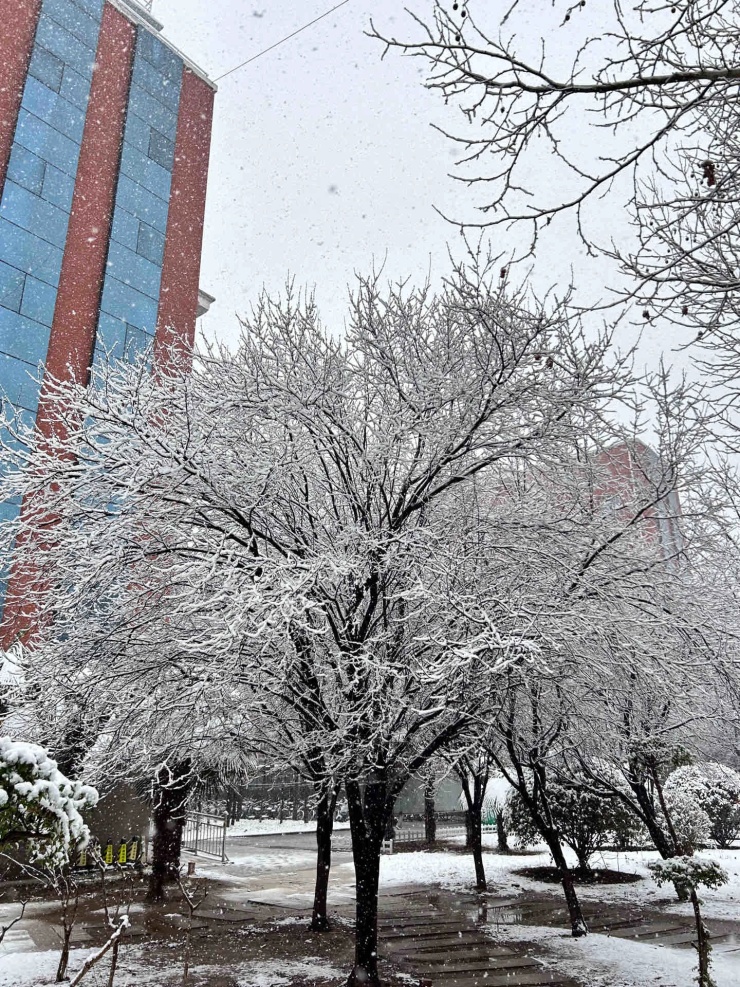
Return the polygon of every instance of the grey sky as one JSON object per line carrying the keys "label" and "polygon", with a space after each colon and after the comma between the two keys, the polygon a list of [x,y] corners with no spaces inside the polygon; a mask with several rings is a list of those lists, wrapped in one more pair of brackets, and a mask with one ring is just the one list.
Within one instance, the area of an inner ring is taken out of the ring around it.
{"label": "grey sky", "polygon": [[[477,194],[449,177],[457,151],[432,125],[433,121],[454,131],[462,125],[461,113],[424,88],[425,62],[391,52],[381,61],[382,45],[364,36],[371,14],[379,28],[404,36],[408,19],[402,0],[352,0],[311,28],[222,81],[217,93],[201,283],[218,301],[204,323],[206,332],[231,341],[238,331],[235,312],[245,310],[263,285],[279,291],[290,272],[300,284],[314,285],[325,322],[340,329],[345,309],[346,287],[355,272],[384,262],[387,276],[423,279],[430,268],[437,274],[445,267],[448,242],[458,249],[459,232],[434,211],[434,204],[456,217],[470,215]],[[164,34],[215,78],[323,12],[337,0],[208,0],[155,0],[153,13],[164,23]],[[601,295],[609,274],[603,265],[587,264],[575,237],[553,240],[538,252],[534,279],[539,288],[567,285],[571,270],[590,294]],[[493,237],[496,252],[514,249],[514,236],[499,229]],[[535,180],[547,180],[551,163],[545,161]],[[417,10],[431,10],[431,0],[413,0]],[[650,350],[657,352],[659,339],[652,340]]]}
{"label": "grey sky", "polygon": [[[222,81],[217,93],[201,283],[219,300],[207,322],[208,330],[229,339],[235,331],[234,311],[244,308],[263,284],[278,290],[290,271],[300,283],[314,284],[326,321],[341,322],[347,285],[355,271],[385,260],[388,274],[423,277],[431,262],[443,262],[450,228],[433,210],[432,203],[449,203],[465,194],[446,177],[452,159],[449,144],[429,126],[432,119],[441,120],[437,100],[420,86],[422,64],[393,55],[381,61],[381,46],[362,35],[371,14],[386,25],[404,13],[398,0],[354,0],[283,46]],[[164,34],[214,77],[271,44],[332,5],[328,0],[277,0],[236,3],[231,0],[155,0],[153,13],[165,24]]]}

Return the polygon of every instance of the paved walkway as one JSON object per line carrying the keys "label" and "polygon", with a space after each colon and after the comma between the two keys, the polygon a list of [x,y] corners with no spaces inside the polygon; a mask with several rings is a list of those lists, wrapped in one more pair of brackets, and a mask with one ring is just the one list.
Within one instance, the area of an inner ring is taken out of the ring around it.
{"label": "paved walkway", "polygon": [[[589,987],[573,980],[550,953],[544,941],[528,941],[526,927],[570,928],[566,908],[558,892],[526,892],[508,897],[436,890],[414,885],[381,888],[379,908],[380,951],[414,981],[447,987]],[[207,934],[218,926],[235,928],[256,924],[268,916],[292,915],[309,918],[315,873],[310,835],[241,838],[228,848],[233,862],[225,866],[196,858],[197,873],[212,877],[208,899],[198,911],[193,928]],[[591,931],[662,947],[690,949],[695,937],[692,920],[645,906],[583,902],[584,914]],[[29,905],[24,920],[7,934],[0,953],[58,949],[61,937],[56,903],[39,902]],[[178,901],[152,910],[138,903],[132,910],[131,940],[150,935],[160,938],[178,934],[185,921]],[[737,965],[740,985],[740,922],[708,920],[715,951]],[[83,905],[72,939],[73,946],[98,945],[104,932],[99,900]],[[331,882],[329,908],[349,925],[354,917],[355,889],[351,877],[344,883]],[[1,903],[0,925],[5,925],[17,914],[19,905]],[[350,858],[342,850],[333,856],[336,865]]]}
{"label": "paved walkway", "polygon": [[409,899],[382,901],[379,923],[381,949],[387,952],[403,972],[440,987],[541,987],[548,985],[560,987],[579,987],[577,983],[561,972],[550,969],[540,949],[529,943],[498,943],[492,938],[484,916],[476,921],[470,915],[458,914],[444,906],[451,904],[446,894],[443,899],[437,898],[435,908],[428,900],[428,896],[421,896],[415,907]]}

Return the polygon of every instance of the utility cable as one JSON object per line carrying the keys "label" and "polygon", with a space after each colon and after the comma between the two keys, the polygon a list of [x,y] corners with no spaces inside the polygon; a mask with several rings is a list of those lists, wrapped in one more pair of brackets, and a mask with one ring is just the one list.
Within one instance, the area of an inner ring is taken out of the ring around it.
{"label": "utility cable", "polygon": [[342,1],[309,22],[262,51],[217,77],[214,81],[218,82],[271,51],[315,24],[349,2],[351,0],[340,0]]}

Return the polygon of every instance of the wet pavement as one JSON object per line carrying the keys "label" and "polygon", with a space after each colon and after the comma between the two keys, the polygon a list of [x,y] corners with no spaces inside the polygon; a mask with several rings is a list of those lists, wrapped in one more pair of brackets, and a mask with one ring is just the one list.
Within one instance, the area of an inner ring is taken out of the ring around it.
{"label": "wet pavement", "polygon": [[[590,987],[570,977],[563,960],[552,954],[535,927],[561,930],[565,937],[570,929],[566,907],[558,892],[551,890],[502,895],[443,890],[411,884],[381,888],[379,906],[380,956],[416,982],[440,987]],[[209,896],[194,916],[193,933],[211,939],[275,919],[302,927],[310,916],[314,876],[313,833],[270,836],[231,838],[226,848],[232,862],[226,865],[186,856],[195,862],[201,888],[208,886]],[[590,931],[663,948],[692,949],[695,937],[692,919],[651,905],[586,901],[581,902]],[[29,904],[24,920],[6,934],[0,954],[59,948],[62,934],[57,903],[40,901]],[[188,924],[181,902],[151,908],[138,901],[131,909],[130,942],[176,938]],[[82,902],[71,945],[96,947],[106,936],[99,896]],[[714,950],[736,964],[740,984],[740,922],[708,919]],[[330,886],[329,908],[346,930],[353,923],[355,890],[350,869],[343,884],[335,877]],[[0,925],[6,925],[18,912],[18,904],[1,903]],[[334,851],[334,865],[350,860],[348,850]],[[126,893],[123,887],[111,890],[112,902]],[[531,942],[526,929],[532,927]]]}
{"label": "wet pavement", "polygon": [[[382,946],[405,973],[425,978],[436,987],[537,987],[548,985],[575,987],[579,983],[569,976],[548,953],[546,943],[526,941],[526,932],[523,928],[515,940],[506,935],[512,926],[561,928],[566,936],[569,929],[568,915],[563,903],[550,894],[525,894],[510,898],[439,891],[381,899],[379,927]],[[695,932],[691,919],[671,915],[649,907],[584,902],[583,909],[590,931],[618,938],[636,940],[657,947],[693,948]],[[708,920],[714,951],[736,959],[740,984],[740,922]]]}

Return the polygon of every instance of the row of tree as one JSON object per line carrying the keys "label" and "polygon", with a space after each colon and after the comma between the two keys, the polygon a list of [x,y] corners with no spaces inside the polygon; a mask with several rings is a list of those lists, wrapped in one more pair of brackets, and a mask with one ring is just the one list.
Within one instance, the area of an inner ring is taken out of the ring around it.
{"label": "row of tree", "polygon": [[497,266],[476,254],[451,271],[442,288],[381,287],[377,278],[360,279],[342,338],[322,327],[311,296],[261,297],[234,351],[215,346],[201,350],[190,373],[151,374],[145,363],[102,368],[87,387],[45,384],[55,426],[42,435],[7,417],[1,469],[3,496],[23,503],[19,518],[0,533],[13,564],[4,615],[26,646],[20,704],[38,736],[64,757],[64,771],[97,780],[155,779],[154,895],[176,864],[182,809],[196,784],[269,766],[296,771],[313,785],[317,816],[317,875],[314,928],[325,927],[333,816],[340,785],[346,791],[357,882],[356,958],[351,983],[377,983],[377,902],[381,846],[401,788],[439,755],[461,766],[473,801],[486,789],[478,775],[495,765],[517,790],[560,870],[575,935],[586,931],[554,810],[554,795],[567,777],[619,801],[639,818],[663,857],[681,854],[659,797],[663,765],[678,744],[719,757],[737,725],[733,476],[727,464],[704,454],[710,420],[699,388],[669,385],[668,374],[637,375],[629,354],[617,354],[610,334],[587,332],[565,307],[507,291]]}

